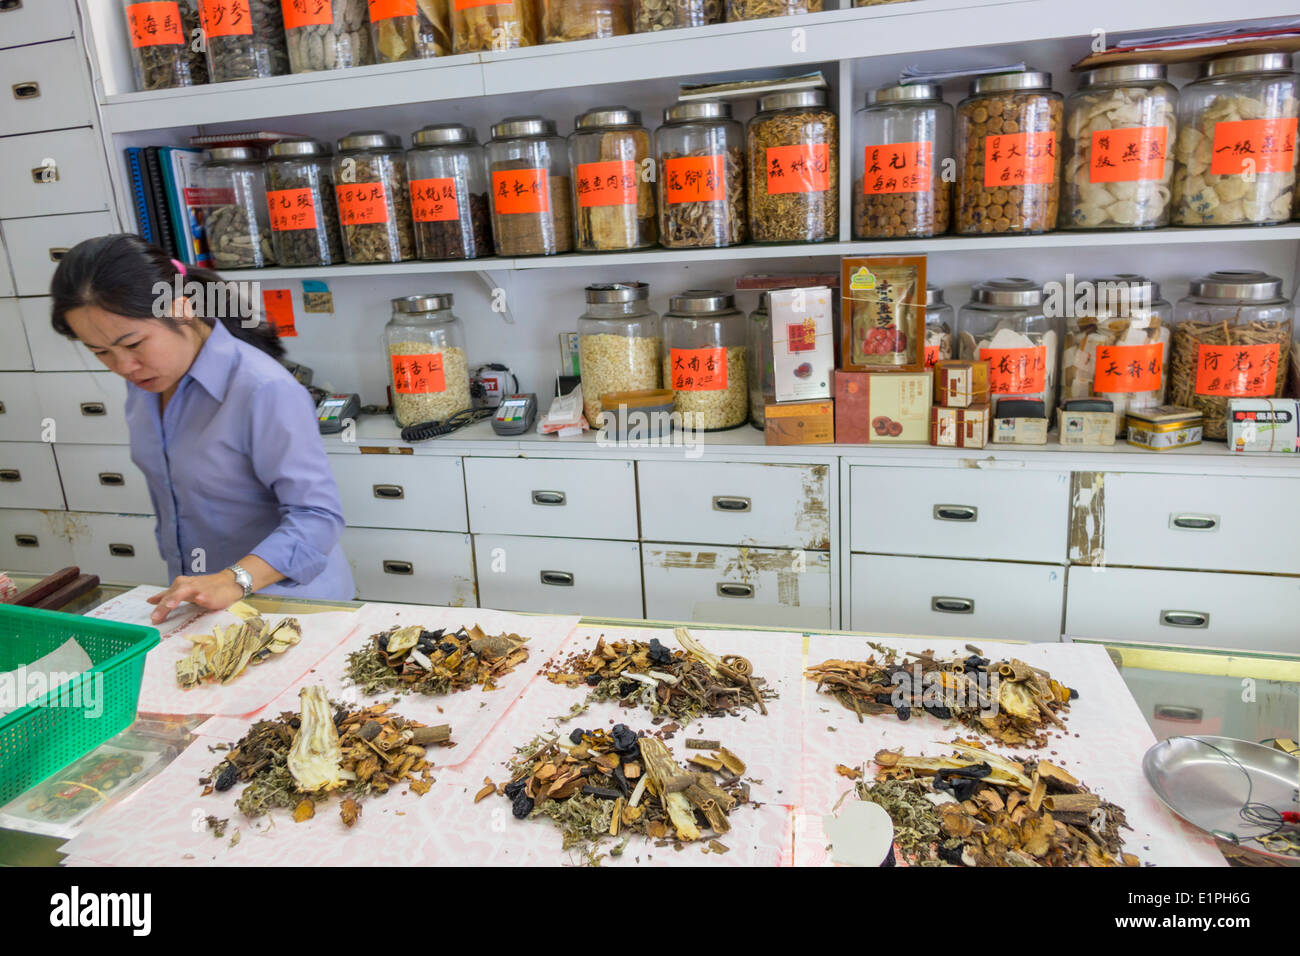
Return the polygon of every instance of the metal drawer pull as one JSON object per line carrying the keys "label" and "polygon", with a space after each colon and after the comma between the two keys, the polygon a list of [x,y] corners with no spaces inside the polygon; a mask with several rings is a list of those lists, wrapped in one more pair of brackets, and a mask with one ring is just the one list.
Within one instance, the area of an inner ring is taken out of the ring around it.
{"label": "metal drawer pull", "polygon": [[545,506],[562,506],[566,504],[566,494],[561,491],[555,491],[535,490],[531,492],[531,499],[533,504]]}
{"label": "metal drawer pull", "polygon": [[35,81],[27,81],[12,85],[12,90],[14,98],[20,100],[24,100],[36,98],[40,96],[39,84]]}
{"label": "metal drawer pull", "polygon": [[392,500],[404,499],[404,489],[399,485],[383,484],[373,486],[373,495],[377,498]]}
{"label": "metal drawer pull", "polygon": [[1153,716],[1161,719],[1185,722],[1200,722],[1203,718],[1203,710],[1199,708],[1176,705],[1156,705],[1153,710]]}
{"label": "metal drawer pull", "polygon": [[574,586],[574,575],[568,572],[544,570],[540,572],[540,580],[543,585],[570,587]]}
{"label": "metal drawer pull", "polygon": [[0,471],[0,481],[9,482],[18,482],[22,480],[19,469],[4,469]]}
{"label": "metal drawer pull", "polygon": [[721,582],[716,585],[716,592],[718,596],[726,598],[754,598],[754,586],[747,584],[740,584]]}
{"label": "metal drawer pull", "polygon": [[411,575],[413,572],[413,564],[405,561],[387,560],[382,561],[382,567],[385,573],[389,574],[404,575]]}
{"label": "metal drawer pull", "polygon": [[978,507],[950,504],[934,505],[933,512],[934,520],[957,521],[977,521]]}
{"label": "metal drawer pull", "polygon": [[1,400],[0,403],[0,414],[5,414],[5,409],[4,404]]}
{"label": "metal drawer pull", "polygon": [[1171,514],[1169,524],[1173,529],[1200,531],[1209,531],[1216,530],[1219,523],[1218,515],[1198,514]]}
{"label": "metal drawer pull", "polygon": [[930,605],[932,611],[944,613],[965,614],[972,614],[976,603],[971,599],[955,597],[933,596]]}
{"label": "metal drawer pull", "polygon": [[98,475],[100,484],[108,486],[122,486],[124,483],[124,478],[122,474],[118,473],[101,473]]}
{"label": "metal drawer pull", "polygon": [[15,544],[20,547],[36,547],[40,545],[36,535],[28,534],[15,534]]}
{"label": "metal drawer pull", "polygon": [[101,416],[106,414],[106,407],[103,403],[97,402],[86,402],[80,404],[81,413],[85,416]]}
{"label": "metal drawer pull", "polygon": [[1161,626],[1201,629],[1208,628],[1210,617],[1209,613],[1181,610],[1162,610],[1160,617]]}
{"label": "metal drawer pull", "polygon": [[48,166],[43,166],[32,168],[31,173],[33,181],[38,184],[45,184],[58,181],[59,179],[57,164],[53,164]]}
{"label": "metal drawer pull", "polygon": [[0,0],[0,12],[7,12],[20,9],[22,8],[22,0]]}
{"label": "metal drawer pull", "polygon": [[718,511],[737,513],[751,512],[752,507],[751,499],[747,497],[733,496],[713,496],[712,501],[713,510]]}
{"label": "metal drawer pull", "polygon": [[108,546],[109,553],[116,557],[135,557],[135,547],[129,544],[111,543]]}

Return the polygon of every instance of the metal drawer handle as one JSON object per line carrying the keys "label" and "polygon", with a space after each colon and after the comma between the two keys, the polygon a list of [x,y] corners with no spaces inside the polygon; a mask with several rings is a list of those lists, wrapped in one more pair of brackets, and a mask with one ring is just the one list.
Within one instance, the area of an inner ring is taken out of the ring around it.
{"label": "metal drawer handle", "polygon": [[555,491],[535,490],[531,492],[531,499],[533,504],[545,506],[562,506],[566,504],[566,494],[561,491]]}
{"label": "metal drawer handle", "polygon": [[373,493],[374,497],[383,499],[394,500],[404,498],[404,489],[399,485],[384,484],[372,486]]}
{"label": "metal drawer handle", "polygon": [[1175,721],[1186,722],[1200,722],[1203,718],[1203,710],[1199,708],[1176,705],[1156,705],[1153,710],[1153,715],[1158,718]]}
{"label": "metal drawer handle", "polygon": [[385,560],[382,563],[382,567],[385,573],[399,575],[409,575],[413,574],[413,564],[405,561]]}
{"label": "metal drawer handle", "polygon": [[1,400],[0,403],[0,414],[4,414],[5,412],[5,408],[4,404]]}
{"label": "metal drawer handle", "polygon": [[934,505],[933,512],[934,520],[957,521],[977,521],[978,507],[950,504]]}
{"label": "metal drawer handle", "polygon": [[12,90],[14,98],[20,100],[24,100],[36,98],[40,96],[40,90],[38,82],[34,81],[27,81],[12,85]]}
{"label": "metal drawer handle", "polygon": [[1200,514],[1171,514],[1169,524],[1171,528],[1183,530],[1204,531],[1212,531],[1217,529],[1219,522],[1218,515]]}
{"label": "metal drawer handle", "polygon": [[0,0],[0,12],[7,12],[17,10],[22,8],[22,0]]}
{"label": "metal drawer handle", "polygon": [[540,572],[540,580],[543,585],[570,587],[574,586],[574,575],[568,572],[544,570]]}
{"label": "metal drawer handle", "polygon": [[57,263],[61,261],[71,249],[68,247],[52,247],[48,250],[50,260]]}
{"label": "metal drawer handle", "polygon": [[1183,628],[1203,629],[1208,628],[1210,617],[1209,613],[1181,610],[1162,610],[1160,617],[1161,626],[1167,626]]}
{"label": "metal drawer handle", "polygon": [[956,597],[933,596],[930,605],[932,611],[957,614],[973,614],[976,603],[971,599]]}
{"label": "metal drawer handle", "polygon": [[57,164],[51,162],[51,165],[32,168],[31,173],[33,181],[38,184],[45,184],[58,181],[59,177]]}
{"label": "metal drawer handle", "polygon": [[80,404],[81,413],[85,416],[101,416],[106,414],[106,407],[103,403],[97,402],[85,402]]}
{"label": "metal drawer handle", "polygon": [[752,511],[752,503],[750,498],[738,496],[713,496],[712,501],[713,510],[718,511],[736,513],[743,513]]}
{"label": "metal drawer handle", "polygon": [[20,547],[36,547],[40,545],[36,535],[28,534],[15,534],[15,544]]}
{"label": "metal drawer handle", "polygon": [[129,544],[111,543],[108,546],[109,553],[116,557],[135,557],[135,547]]}
{"label": "metal drawer handle", "polygon": [[0,481],[9,482],[18,482],[22,480],[19,469],[4,469],[0,471]]}
{"label": "metal drawer handle", "polygon": [[716,592],[718,596],[726,598],[754,598],[754,586],[747,584],[741,584],[721,582],[716,585]]}
{"label": "metal drawer handle", "polygon": [[100,473],[98,477],[101,484],[108,486],[122,486],[124,483],[124,476],[120,473]]}

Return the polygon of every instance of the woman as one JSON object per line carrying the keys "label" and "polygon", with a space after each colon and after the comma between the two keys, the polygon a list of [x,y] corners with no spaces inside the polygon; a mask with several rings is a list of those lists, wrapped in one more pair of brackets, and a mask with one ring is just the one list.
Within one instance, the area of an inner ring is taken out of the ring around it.
{"label": "woman", "polygon": [[185,266],[135,235],[113,235],[82,241],[63,258],[51,284],[53,329],[82,343],[109,368],[128,381],[126,409],[133,463],[144,473],[157,517],[156,536],[173,583],[149,602],[159,605],[151,617],[156,624],[183,602],[220,610],[256,591],[307,598],[349,600],[355,595],[350,569],[338,541],[344,523],[337,490],[319,435],[314,406],[308,393],[277,360],[284,348],[266,325],[243,318],[254,314],[235,291],[241,286],[205,269]]}

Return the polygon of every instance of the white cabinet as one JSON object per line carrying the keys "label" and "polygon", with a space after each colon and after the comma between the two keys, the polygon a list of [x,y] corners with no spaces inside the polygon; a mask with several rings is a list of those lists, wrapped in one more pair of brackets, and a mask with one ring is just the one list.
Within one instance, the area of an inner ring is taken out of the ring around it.
{"label": "white cabinet", "polygon": [[69,510],[78,511],[149,515],[154,511],[144,475],[135,467],[130,458],[130,448],[126,445],[90,445],[58,444],[54,451]]}
{"label": "white cabinet", "polygon": [[80,373],[33,373],[42,415],[53,420],[56,431],[54,439],[57,443],[124,444],[129,443],[129,432],[125,417],[126,382],[113,372]]}
{"label": "white cabinet", "polygon": [[5,220],[0,226],[3,230],[17,291],[20,296],[47,296],[50,291],[50,284],[62,255],[83,240],[119,231],[115,218],[108,211],[70,215]]}
{"label": "white cabinet", "polygon": [[466,607],[476,606],[471,538],[466,534],[388,530],[347,527],[342,533],[341,544],[351,566],[359,600],[384,601]]}
{"label": "white cabinet", "polygon": [[155,521],[152,517],[69,512],[67,517],[75,564],[85,573],[97,574],[105,583],[166,585],[170,583],[165,562],[159,552],[154,531]]}
{"label": "white cabinet", "polygon": [[61,510],[66,506],[52,447],[48,443],[0,441],[0,508],[54,509]]}
{"label": "white cabinet", "polygon": [[0,371],[32,370],[33,364],[21,316],[20,300],[15,298],[0,298]]}
{"label": "white cabinet", "polygon": [[[83,65],[84,56],[75,38],[0,51],[0,129],[9,135],[92,125],[94,109]],[[0,18],[0,35],[8,35]],[[25,4],[34,4],[34,0],[24,0]]]}
{"label": "white cabinet", "polygon": [[0,568],[12,572],[45,575],[74,564],[72,545],[67,530],[67,514],[62,511],[22,510],[0,510]]}
{"label": "white cabinet", "polygon": [[103,150],[95,131],[91,127],[8,137],[0,154],[0,181],[6,184],[0,194],[0,219],[88,212],[109,208],[109,190]]}
{"label": "white cabinet", "polygon": [[84,371],[103,372],[105,367],[84,345],[55,331],[51,323],[51,299],[47,296],[17,299],[32,358],[32,363],[35,370],[43,372],[58,371]]}
{"label": "white cabinet", "polygon": [[2,229],[0,229],[0,296],[9,297],[16,294],[11,273],[10,261]]}
{"label": "white cabinet", "polygon": [[0,47],[6,47],[37,43],[72,36],[76,18],[73,0],[1,0],[0,5]]}
{"label": "white cabinet", "polygon": [[42,423],[43,417],[36,385],[37,376],[31,372],[2,372],[0,376],[0,441],[40,441],[44,438]]}
{"label": "white cabinet", "polygon": [[470,529],[476,534],[486,533],[628,540],[638,539],[634,462],[627,460],[500,458],[469,458],[464,460]]}
{"label": "white cabinet", "polygon": [[639,544],[631,542],[508,535],[474,535],[474,542],[480,605],[497,609],[638,619],[643,616]]}
{"label": "white cabinet", "polygon": [[420,455],[357,454],[331,454],[329,459],[337,484],[348,526],[421,530],[467,532],[462,464],[459,458]]}

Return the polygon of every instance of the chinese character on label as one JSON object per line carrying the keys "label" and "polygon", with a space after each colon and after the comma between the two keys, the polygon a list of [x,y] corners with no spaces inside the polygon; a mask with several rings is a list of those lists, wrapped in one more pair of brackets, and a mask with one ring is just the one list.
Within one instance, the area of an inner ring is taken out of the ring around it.
{"label": "chinese character on label", "polygon": [[575,171],[577,176],[579,206],[585,208],[602,206],[633,205],[637,204],[637,182],[635,161],[616,160],[578,164]]}
{"label": "chinese character on label", "polygon": [[985,137],[985,166],[984,187],[989,188],[1030,184],[1050,184],[1055,179],[1056,161],[1055,132],[995,134]]}
{"label": "chinese character on label", "polygon": [[1281,345],[1275,343],[1262,345],[1213,345],[1201,344],[1197,345],[1195,394],[1216,397],[1269,397],[1275,394]]}
{"label": "chinese character on label", "polygon": [[547,169],[520,169],[492,172],[492,184],[495,210],[499,214],[543,213],[550,210]]}
{"label": "chinese character on label", "polygon": [[712,202],[725,200],[725,156],[718,154],[706,156],[680,157],[665,160],[664,167],[667,202],[671,204],[690,202]]}
{"label": "chinese character on label", "polygon": [[711,348],[682,349],[676,348],[670,349],[670,367],[672,378],[672,389],[679,391],[725,390],[728,386],[726,348]]}
{"label": "chinese character on label", "polygon": [[1167,145],[1168,130],[1166,126],[1136,127],[1095,131],[1092,135],[1092,146],[1090,154],[1090,183],[1156,180],[1163,179]]}
{"label": "chinese character on label", "polygon": [[930,191],[932,183],[932,162],[933,146],[932,141],[919,141],[865,147],[865,161],[863,183],[863,193],[868,194],[920,192]]}
{"label": "chinese character on label", "polygon": [[445,378],[442,353],[426,353],[413,355],[391,355],[394,392],[401,394],[439,393],[445,391]]}

